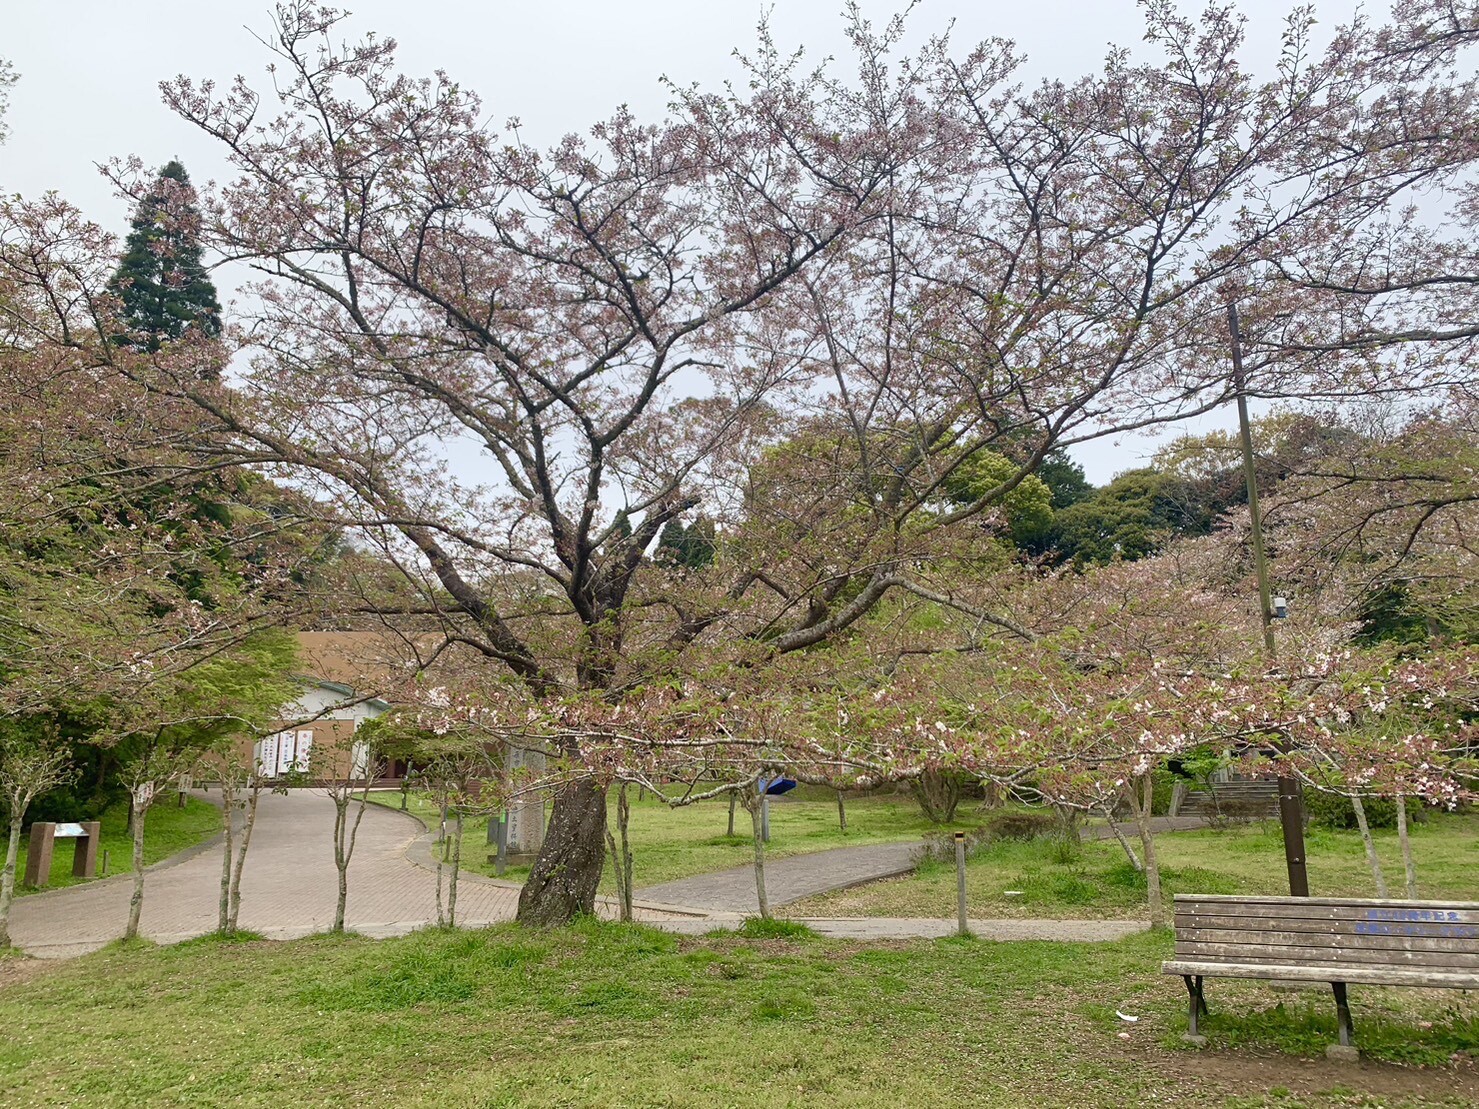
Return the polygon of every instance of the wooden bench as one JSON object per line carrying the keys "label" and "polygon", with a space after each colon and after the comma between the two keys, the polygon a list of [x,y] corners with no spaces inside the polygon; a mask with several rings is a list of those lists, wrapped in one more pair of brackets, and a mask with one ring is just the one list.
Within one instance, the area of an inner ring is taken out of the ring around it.
{"label": "wooden bench", "polygon": [[1163,963],[1163,973],[1182,975],[1189,993],[1189,1040],[1200,1044],[1199,1017],[1207,1012],[1203,991],[1205,976],[1330,983],[1334,991],[1340,1042],[1329,1049],[1332,1057],[1351,1058],[1355,1053],[1347,991],[1348,984],[1479,989],[1479,902],[1408,901],[1381,899],[1175,895],[1175,957]]}

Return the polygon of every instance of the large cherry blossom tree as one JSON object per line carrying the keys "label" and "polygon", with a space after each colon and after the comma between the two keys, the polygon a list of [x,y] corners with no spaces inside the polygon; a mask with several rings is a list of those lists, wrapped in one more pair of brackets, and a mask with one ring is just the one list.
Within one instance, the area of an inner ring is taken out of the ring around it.
{"label": "large cherry blossom tree", "polygon": [[[1417,143],[1400,167],[1389,164],[1412,121],[1389,105],[1411,89],[1429,114],[1473,111],[1469,86],[1440,66],[1395,67],[1392,44],[1416,34],[1422,5],[1406,5],[1395,29],[1345,28],[1322,54],[1298,17],[1275,75],[1260,84],[1239,63],[1244,28],[1234,8],[1214,5],[1196,27],[1161,0],[1146,4],[1147,38],[1162,60],[1143,64],[1116,50],[1099,75],[1021,89],[1012,48],[993,40],[959,56],[946,38],[906,54],[901,19],[876,28],[851,11],[852,73],[806,68],[762,33],[741,85],[717,92],[675,87],[668,117],[646,124],[625,111],[540,151],[447,75],[418,80],[398,72],[391,39],[345,40],[341,14],[306,3],[283,4],[265,41],[275,65],[272,91],[180,78],[164,86],[169,106],[222,144],[236,177],[203,200],[204,242],[262,275],[251,309],[236,319],[237,373],[218,383],[150,362],[136,379],[209,415],[225,456],[289,478],[402,572],[418,596],[378,613],[429,621],[542,701],[589,693],[616,702],[643,683],[737,666],[752,672],[859,634],[897,597],[959,609],[992,635],[1031,639],[1023,624],[959,596],[955,574],[1012,493],[1054,448],[1194,415],[1226,401],[1224,301],[1246,302],[1249,387],[1275,396],[1344,395],[1391,371],[1377,348],[1435,337],[1409,327],[1351,328],[1351,298],[1281,264],[1286,256],[1312,261],[1468,162],[1451,143]],[[521,896],[520,919],[548,924],[591,909],[602,862],[606,791],[599,775],[574,776],[558,792],[544,849]],[[648,554],[668,524],[701,515],[717,526],[713,560],[683,566]],[[1402,372],[1406,386],[1442,384],[1452,373],[1442,354]],[[1425,311],[1411,281],[1382,303],[1404,319]],[[580,765],[587,740],[571,729],[558,740],[569,765]]]}

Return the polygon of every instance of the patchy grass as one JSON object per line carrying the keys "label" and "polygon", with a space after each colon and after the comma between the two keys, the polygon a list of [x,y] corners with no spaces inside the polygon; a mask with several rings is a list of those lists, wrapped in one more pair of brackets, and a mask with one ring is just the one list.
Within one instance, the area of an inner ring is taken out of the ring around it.
{"label": "patchy grass", "polygon": [[[363,1104],[501,1106],[1069,1105],[1118,1107],[1162,1102],[1227,1106],[1471,1105],[1479,1094],[1479,1075],[1451,1055],[1479,1050],[1475,1001],[1414,991],[1353,990],[1359,1041],[1377,1057],[1417,1065],[1334,1068],[1319,1058],[1330,1024],[1324,995],[1277,995],[1253,983],[1212,983],[1209,1051],[1183,1050],[1184,997],[1180,982],[1157,973],[1170,940],[1147,934],[1105,945],[939,941],[858,945],[813,938],[679,937],[643,928],[590,922],[538,933],[509,926],[478,932],[429,931],[386,942],[328,936],[288,943],[192,944],[104,951],[0,987],[0,1103],[31,1106]],[[1136,1024],[1121,1023],[1115,1009],[1140,1016]]]}
{"label": "patchy grass", "polygon": [[[967,889],[970,912],[977,917],[1143,917],[1146,884],[1113,840],[1084,843],[1081,851],[1064,856],[1053,841],[998,841],[983,848],[968,862]],[[1276,821],[1259,824],[1161,834],[1156,839],[1165,896],[1181,893],[1287,893],[1282,834]],[[954,864],[926,862],[911,876],[826,894],[787,906],[793,916],[953,916],[957,899]],[[1412,833],[1421,896],[1479,901],[1479,814],[1434,814]],[[1306,840],[1311,890],[1314,894],[1376,896],[1375,886],[1357,833],[1310,829]],[[1375,832],[1391,896],[1403,896],[1403,872],[1394,832]]]}
{"label": "patchy grass", "polygon": [[[650,798],[632,801],[630,823],[636,888],[752,863],[753,857],[749,816],[741,807],[736,814],[736,836],[727,835],[728,803],[721,799],[673,809]],[[845,836],[839,829],[835,799],[775,799],[771,805],[771,836],[767,857],[775,859],[839,847],[920,839],[925,833],[943,827],[927,822],[912,799],[903,796],[850,798],[847,803],[849,829]],[[487,860],[486,817],[470,818],[465,825],[463,860],[468,869],[491,876],[495,867]],[[413,793],[409,810],[432,829],[441,819],[434,805]],[[374,802],[398,809],[401,801],[398,790],[370,794]],[[963,806],[956,827],[971,827],[980,821],[977,814]],[[601,892],[615,894],[615,881],[609,870],[603,877]],[[504,877],[517,881],[527,876],[527,868],[509,868]]]}
{"label": "patchy grass", "polygon": [[[221,813],[218,807],[194,797],[187,797],[184,808],[178,807],[175,793],[167,793],[147,813],[145,824],[144,857],[146,867],[209,840],[221,830]],[[128,832],[128,812],[126,802],[111,806],[102,814],[98,858],[98,873],[102,876],[104,851],[109,853],[108,876],[132,872],[132,839]],[[57,888],[82,883],[91,880],[73,877],[73,840],[56,840],[48,888]],[[22,835],[17,866],[17,895],[37,892],[18,884],[24,873],[29,834]]]}
{"label": "patchy grass", "polygon": [[759,917],[747,917],[737,930],[739,935],[749,939],[781,939],[794,940],[815,938],[818,934],[804,923],[782,919],[766,919]]}

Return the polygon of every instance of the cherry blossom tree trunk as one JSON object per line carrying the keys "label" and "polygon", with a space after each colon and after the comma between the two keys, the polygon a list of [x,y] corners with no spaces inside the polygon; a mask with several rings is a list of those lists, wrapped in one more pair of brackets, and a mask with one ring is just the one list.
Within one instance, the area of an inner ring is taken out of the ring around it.
{"label": "cherry blossom tree trunk", "polygon": [[1142,800],[1134,802],[1135,792],[1132,786],[1130,793],[1134,805],[1137,829],[1142,847],[1151,927],[1164,927],[1167,923],[1162,897],[1160,877],[1151,823],[1153,800],[1153,776],[1147,772],[1140,780]]}
{"label": "cherry blossom tree trunk", "polygon": [[1144,873],[1145,867],[1141,860],[1137,855],[1132,845],[1117,822],[1113,817],[1113,805],[1104,805],[1101,810],[1111,831],[1126,855],[1129,861],[1137,873]]}
{"label": "cherry blossom tree trunk", "polygon": [[0,874],[0,949],[8,948],[11,944],[8,928],[9,918],[14,895],[19,846],[24,812],[20,806],[14,804],[11,811],[4,867]]}
{"label": "cherry blossom tree trunk", "polygon": [[443,896],[445,864],[440,855],[437,855],[435,897],[436,920],[438,928],[447,927],[447,920],[444,910]]}
{"label": "cherry blossom tree trunk", "polygon": [[727,831],[726,835],[732,838],[735,834],[735,821],[737,801],[737,793],[731,792],[729,798]]}
{"label": "cherry blossom tree trunk", "polygon": [[456,928],[456,917],[458,885],[463,834],[463,818],[460,808],[455,811],[451,835],[452,840],[450,873],[448,887],[448,927]]}
{"label": "cherry blossom tree trunk", "polygon": [[846,807],[845,806],[845,796],[843,790],[839,789],[836,792],[840,834],[846,835],[848,830]]}
{"label": "cherry blossom tree trunk", "polygon": [[765,848],[762,824],[763,795],[758,795],[753,799],[747,797],[744,803],[751,816],[753,834],[754,870],[757,898],[761,920],[771,920],[771,913],[766,889],[765,870]]}
{"label": "cherry blossom tree trunk", "polygon": [[1352,794],[1350,798],[1365,852],[1373,877],[1378,898],[1388,897],[1388,889],[1381,864],[1371,834],[1363,802],[1359,796]]}
{"label": "cherry blossom tree trunk", "polygon": [[[334,845],[337,874],[337,894],[335,915],[332,931],[336,933],[344,933],[347,904],[347,871],[352,859],[358,831],[367,805],[367,797],[370,779],[367,775],[362,788],[356,796],[351,784],[347,782],[332,789],[332,798],[335,805]],[[351,823],[350,817],[351,801],[358,801],[358,808]]]}
{"label": "cherry blossom tree trunk", "polygon": [[228,935],[237,932],[241,900],[241,880],[256,818],[262,785],[258,781],[253,783],[248,796],[241,836],[234,864],[229,895],[229,910],[227,926]]}
{"label": "cherry blossom tree trunk", "polygon": [[218,906],[218,917],[217,934],[224,935],[230,934],[230,894],[235,849],[234,830],[234,811],[237,800],[236,784],[229,780],[230,769],[223,772],[221,781],[222,799],[223,853]]}
{"label": "cherry blossom tree trunk", "polygon": [[628,784],[623,782],[618,791],[617,814],[617,833],[614,837],[608,827],[605,831],[607,849],[617,886],[619,905],[619,917],[622,922],[631,922],[633,918],[633,894],[632,887],[633,863],[629,837],[629,806],[627,794]]}
{"label": "cherry blossom tree trunk", "polygon": [[950,771],[926,770],[916,778],[910,781],[911,788],[926,818],[933,823],[948,824],[953,820],[961,798],[961,781],[959,775]]}
{"label": "cherry blossom tree trunk", "polygon": [[582,778],[563,786],[554,798],[544,846],[520,894],[517,918],[523,924],[540,927],[564,924],[579,915],[593,913],[596,894],[604,864],[605,848],[606,792],[592,779]]}
{"label": "cherry blossom tree trunk", "polygon": [[1396,799],[1397,808],[1396,812],[1397,832],[1404,868],[1406,898],[1417,899],[1418,893],[1415,867],[1410,838],[1407,816],[1405,808],[1406,800],[1405,796],[1399,794]]}
{"label": "cherry blossom tree trunk", "polygon": [[124,939],[131,940],[138,938],[144,892],[144,841],[145,819],[149,797],[139,790],[133,790],[131,794],[130,807],[132,842],[133,885],[129,905],[129,914]]}

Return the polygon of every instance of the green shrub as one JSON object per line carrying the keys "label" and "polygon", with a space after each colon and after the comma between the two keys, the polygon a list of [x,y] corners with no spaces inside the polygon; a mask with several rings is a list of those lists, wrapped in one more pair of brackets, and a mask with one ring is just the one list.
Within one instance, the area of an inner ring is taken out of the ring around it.
{"label": "green shrub", "polygon": [[[953,864],[955,859],[954,832],[942,830],[926,833],[920,846],[915,852],[914,859],[916,866],[924,866],[930,864]],[[966,832],[966,854],[969,859],[988,846],[993,838],[984,824]]]}
{"label": "green shrub", "polygon": [[989,838],[1024,841],[1055,836],[1059,834],[1060,824],[1055,815],[1046,811],[1028,810],[1009,810],[994,814],[983,827]]}
{"label": "green shrub", "polygon": [[[1304,793],[1304,804],[1308,820],[1313,825],[1335,830],[1350,830],[1358,827],[1352,802],[1347,796],[1308,788]],[[1363,804],[1370,828],[1389,829],[1396,827],[1396,801],[1383,797],[1363,797]],[[1408,822],[1421,822],[1425,817],[1423,806],[1409,798],[1406,802]]]}

